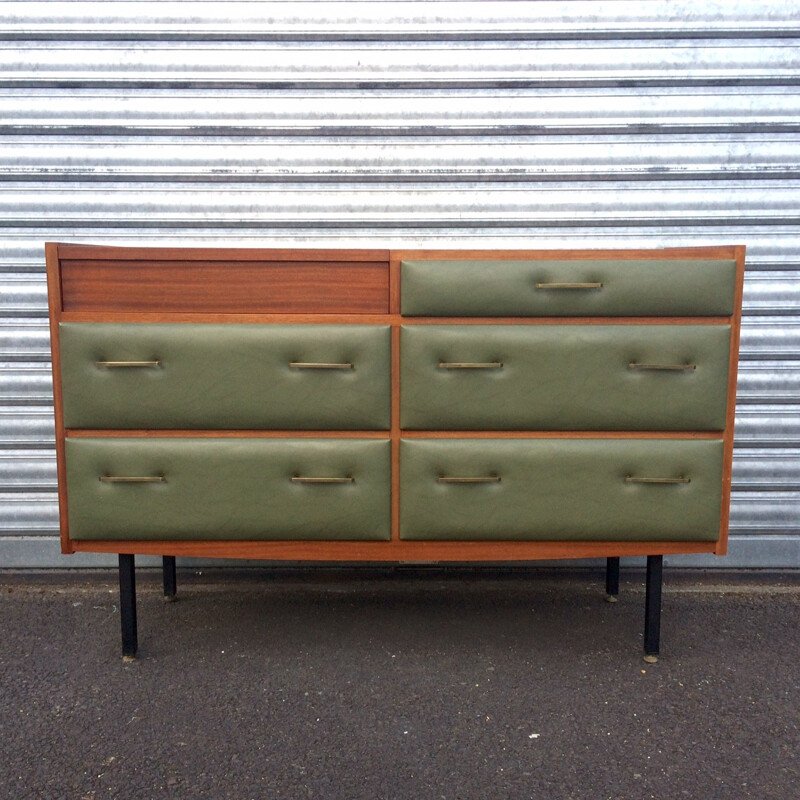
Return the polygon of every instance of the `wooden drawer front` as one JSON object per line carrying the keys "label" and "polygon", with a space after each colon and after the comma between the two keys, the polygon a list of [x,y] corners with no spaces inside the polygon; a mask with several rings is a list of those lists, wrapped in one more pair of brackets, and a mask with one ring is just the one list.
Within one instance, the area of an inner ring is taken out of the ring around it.
{"label": "wooden drawer front", "polygon": [[735,262],[731,260],[698,260],[680,259],[646,260],[591,260],[441,260],[403,261],[401,269],[401,305],[403,314],[413,316],[680,316],[729,315],[733,313],[735,290]]}
{"label": "wooden drawer front", "polygon": [[388,441],[344,439],[198,439],[79,438],[66,441],[67,487],[71,539],[118,540],[386,540],[390,535],[390,445]]}
{"label": "wooden drawer front", "polygon": [[314,258],[298,253],[239,255],[233,250],[202,258],[156,250],[149,253],[145,250],[127,252],[122,248],[77,248],[61,247],[65,254],[61,261],[63,309],[69,311],[236,313],[387,313],[389,308],[389,281],[388,262],[380,259],[381,253],[332,253]]}
{"label": "wooden drawer front", "polygon": [[721,440],[673,440],[546,439],[524,440],[446,439],[432,440],[402,440],[400,454],[401,480],[400,535],[402,539],[435,540],[646,541],[717,541],[720,529],[723,446]]}
{"label": "wooden drawer front", "polygon": [[401,424],[404,429],[435,430],[719,430],[725,429],[730,337],[728,325],[406,325],[401,332]]}
{"label": "wooden drawer front", "polygon": [[389,326],[201,324],[133,324],[61,323],[60,328],[65,428],[251,429],[388,429],[390,422],[390,331]]}

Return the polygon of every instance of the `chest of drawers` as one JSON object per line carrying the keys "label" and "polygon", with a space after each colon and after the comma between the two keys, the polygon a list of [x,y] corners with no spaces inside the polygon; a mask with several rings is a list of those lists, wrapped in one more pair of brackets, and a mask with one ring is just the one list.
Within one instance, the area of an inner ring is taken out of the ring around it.
{"label": "chest of drawers", "polygon": [[123,248],[49,244],[47,251],[63,552],[120,553],[125,653],[136,652],[133,554],[162,554],[174,577],[174,556],[363,562],[514,562],[562,558],[607,557],[611,585],[620,555],[649,557],[647,651],[657,652],[661,556],[668,553],[726,552],[744,247],[630,251],[390,251]]}

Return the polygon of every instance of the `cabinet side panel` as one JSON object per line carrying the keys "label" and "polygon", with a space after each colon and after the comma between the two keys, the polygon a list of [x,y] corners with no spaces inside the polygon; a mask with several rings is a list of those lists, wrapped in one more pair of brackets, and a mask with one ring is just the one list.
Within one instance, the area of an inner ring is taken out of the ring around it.
{"label": "cabinet side panel", "polygon": [[735,249],[736,265],[736,284],[734,310],[731,320],[731,336],[727,416],[725,434],[725,455],[724,460],[722,509],[720,525],[720,533],[716,555],[727,555],[731,495],[737,384],[742,313],[745,264],[746,247],[738,245]]}
{"label": "cabinet side panel", "polygon": [[59,245],[55,243],[47,243],[45,247],[48,294],[49,318],[53,384],[55,427],[55,437],[57,464],[61,551],[66,554],[74,552],[69,537],[66,483],[65,451],[65,432],[63,416],[63,395],[61,377],[61,364],[59,324],[63,307],[62,300]]}

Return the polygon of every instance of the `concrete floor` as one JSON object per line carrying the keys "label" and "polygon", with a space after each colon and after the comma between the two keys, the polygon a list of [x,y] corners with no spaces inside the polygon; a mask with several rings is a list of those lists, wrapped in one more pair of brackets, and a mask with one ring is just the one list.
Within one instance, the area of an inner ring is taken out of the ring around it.
{"label": "concrete floor", "polygon": [[788,800],[800,791],[800,575],[665,574],[661,660],[653,666],[642,661],[643,574],[624,574],[618,604],[603,602],[602,575],[529,571],[358,570],[215,572],[179,569],[179,602],[163,603],[158,573],[139,573],[139,659],[128,665],[121,660],[117,586],[115,574],[0,574],[0,798],[87,800],[144,798],[410,800],[663,798]]}

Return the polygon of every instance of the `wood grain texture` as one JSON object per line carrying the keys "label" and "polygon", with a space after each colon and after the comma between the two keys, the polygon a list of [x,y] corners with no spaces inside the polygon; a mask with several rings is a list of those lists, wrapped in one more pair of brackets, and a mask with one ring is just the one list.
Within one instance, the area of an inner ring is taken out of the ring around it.
{"label": "wood grain texture", "polygon": [[253,438],[386,438],[395,435],[399,438],[410,439],[617,439],[678,439],[691,440],[724,438],[724,432],[711,431],[547,431],[469,430],[465,431],[451,430],[440,431],[402,430],[395,426],[391,431],[304,430],[260,430],[228,429],[224,430],[194,429],[65,429],[66,438],[111,438],[115,437],[136,438]]}
{"label": "wood grain texture", "polygon": [[198,312],[152,311],[65,310],[60,314],[63,322],[122,322],[145,323],[174,322],[197,323],[319,324],[356,324],[405,326],[422,325],[517,325],[522,326],[599,325],[717,325],[730,323],[731,317],[507,317],[485,318],[457,317],[404,317],[400,314],[323,312],[317,313],[289,312],[285,313]]}
{"label": "wood grain texture", "polygon": [[204,541],[83,541],[74,543],[75,551],[249,559],[315,561],[324,562],[341,561],[453,563],[466,562],[519,562],[549,559],[601,558],[611,556],[638,556],[668,554],[714,552],[714,542],[505,542],[414,542],[393,540],[385,542]]}
{"label": "wood grain texture", "polygon": [[406,326],[419,325],[473,325],[477,326],[514,325],[549,326],[572,325],[627,325],[631,326],[648,325],[717,325],[730,323],[730,317],[602,317],[551,317],[532,316],[528,317],[402,317],[402,324]]}
{"label": "wood grain texture", "polygon": [[59,326],[62,310],[61,276],[59,261],[58,245],[49,243],[45,247],[49,313],[54,402],[55,431],[61,552],[65,554],[73,553],[69,536],[66,482],[65,444],[65,431],[63,421],[63,398],[61,378],[61,364]]}
{"label": "wood grain texture", "polygon": [[390,310],[392,321],[392,343],[391,364],[392,376],[391,399],[391,445],[392,449],[391,496],[391,538],[393,542],[399,540],[400,518],[400,442],[401,434],[400,417],[400,329],[403,319],[401,315],[401,260],[397,253],[390,253]]}
{"label": "wood grain texture", "polygon": [[392,316],[384,313],[220,313],[121,311],[78,311],[72,310],[61,312],[61,322],[153,323],[218,323],[291,324],[387,325],[394,323]]}
{"label": "wood grain texture", "polygon": [[311,262],[389,262],[390,251],[383,249],[268,248],[152,247],[140,247],[74,244],[54,244],[58,249],[59,257],[63,260],[111,260],[116,262],[157,260],[162,261],[215,261],[244,263],[262,261],[266,258],[275,262],[285,261],[290,262],[304,261]]}
{"label": "wood grain texture", "polygon": [[400,423],[400,334],[399,326],[393,326],[392,330],[391,353],[391,369],[392,373],[391,396],[391,460],[391,537],[394,542],[399,539],[400,517],[400,449],[401,430]]}
{"label": "wood grain texture", "polygon": [[383,262],[324,262],[263,260],[259,262],[150,260],[132,261],[61,259],[63,306],[65,311],[125,311],[225,313],[386,313],[389,309],[389,280],[387,264]]}
{"label": "wood grain texture", "polygon": [[317,439],[321,438],[342,439],[381,439],[386,440],[389,436],[389,431],[305,430],[257,430],[235,429],[218,430],[196,429],[149,429],[145,430],[135,429],[66,429],[66,438],[74,439],[86,438],[234,438]]}
{"label": "wood grain texture", "polygon": [[580,260],[589,259],[612,260],[655,260],[667,258],[704,260],[709,259],[735,259],[737,246],[701,246],[689,247],[630,249],[511,250],[463,249],[441,249],[391,250],[391,257],[400,260],[445,260],[452,259],[475,260],[523,260],[536,261],[557,259],[562,260]]}
{"label": "wood grain texture", "polygon": [[735,253],[737,273],[734,312],[730,320],[731,330],[731,340],[729,369],[728,402],[724,448],[723,483],[720,534],[716,550],[717,555],[727,554],[730,510],[736,400],[742,310],[745,264],[745,246],[736,246]]}

